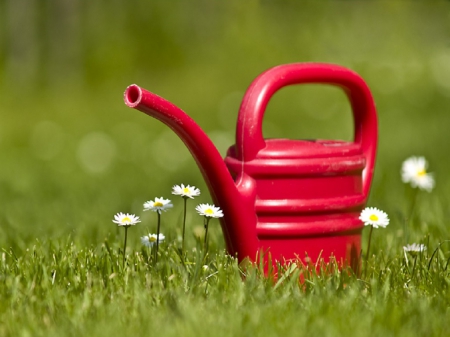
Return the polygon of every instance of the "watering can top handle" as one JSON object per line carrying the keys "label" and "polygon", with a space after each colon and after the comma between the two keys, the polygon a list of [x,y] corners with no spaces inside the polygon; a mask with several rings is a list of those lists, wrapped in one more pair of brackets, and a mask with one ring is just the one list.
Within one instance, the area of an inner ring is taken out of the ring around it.
{"label": "watering can top handle", "polygon": [[337,65],[314,63],[296,63],[277,66],[266,71],[254,80],[248,89],[243,99],[239,112],[236,135],[236,146],[237,156],[242,162],[253,160],[259,151],[266,147],[262,132],[262,120],[268,103],[271,97],[281,88],[289,85],[307,83],[329,84],[341,87],[346,92],[352,108],[354,121],[354,142],[360,145],[366,159],[366,167],[363,174],[363,192],[367,196],[373,172],[377,140],[377,122],[375,106],[370,90],[362,78],[354,72],[346,68]]}

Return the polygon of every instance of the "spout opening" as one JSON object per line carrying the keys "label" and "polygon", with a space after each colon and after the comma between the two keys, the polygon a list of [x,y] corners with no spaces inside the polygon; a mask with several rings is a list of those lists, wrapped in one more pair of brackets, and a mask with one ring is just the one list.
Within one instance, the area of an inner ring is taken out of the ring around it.
{"label": "spout opening", "polygon": [[129,86],[128,86],[124,94],[124,96],[125,104],[130,107],[135,107],[140,103],[142,96],[142,92],[140,87],[134,84]]}

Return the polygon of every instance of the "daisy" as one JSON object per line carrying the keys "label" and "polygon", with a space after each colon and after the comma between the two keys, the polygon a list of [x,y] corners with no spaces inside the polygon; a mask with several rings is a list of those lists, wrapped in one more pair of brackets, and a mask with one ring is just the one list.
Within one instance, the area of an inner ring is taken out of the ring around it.
{"label": "daisy", "polygon": [[134,225],[141,222],[138,216],[136,216],[133,214],[125,214],[120,212],[115,215],[114,218],[113,222],[117,224],[119,225],[117,226],[129,226]]}
{"label": "daisy", "polygon": [[190,186],[190,185],[185,186],[182,183],[180,187],[180,185],[174,185],[172,189],[172,194],[182,196],[184,200],[183,224],[182,235],[182,246],[181,250],[182,254],[183,254],[185,246],[185,231],[186,217],[187,199],[189,198],[193,199],[195,197],[200,195],[200,190],[194,186]]}
{"label": "daisy", "polygon": [[403,247],[404,252],[412,252],[416,253],[418,252],[422,252],[428,249],[427,248],[424,244],[420,244],[412,243],[414,244],[409,244]]}
{"label": "daisy", "polygon": [[165,238],[164,234],[160,233],[159,236],[159,240],[158,237],[156,234],[151,234],[141,237],[141,240],[142,244],[148,247],[152,247],[156,242],[157,241],[160,243],[164,241],[165,239]]}
{"label": "daisy", "polygon": [[173,207],[173,205],[169,199],[164,199],[163,197],[159,198],[157,197],[156,196],[155,201],[148,201],[144,203],[144,211],[151,211],[158,212],[160,215],[162,211],[167,211],[168,209]]}
{"label": "daisy", "polygon": [[414,156],[407,159],[403,162],[401,171],[402,181],[405,183],[410,183],[413,188],[417,188],[425,190],[429,192],[434,188],[435,183],[433,175],[427,172],[428,164],[424,157],[414,157]]}
{"label": "daisy", "polygon": [[218,218],[223,217],[223,213],[221,209],[220,208],[213,205],[205,204],[200,204],[196,207],[196,211],[201,215],[210,218]]}
{"label": "daisy", "polygon": [[127,243],[127,232],[129,227],[138,223],[141,222],[138,216],[136,216],[133,214],[125,214],[120,212],[115,215],[113,220],[111,220],[119,226],[123,226],[125,230],[124,246],[123,251],[123,268],[125,264],[126,249]]}
{"label": "daisy", "polygon": [[184,198],[189,198],[193,199],[195,197],[200,195],[200,190],[194,186],[189,186],[191,185],[184,186],[184,184],[180,184],[182,185],[174,185],[172,189],[172,194],[181,196]]}
{"label": "daisy", "polygon": [[[155,201],[148,201],[144,203],[144,211],[146,211],[150,210],[156,212],[158,217],[157,226],[157,232],[156,237],[160,239],[160,232],[161,216],[161,212],[164,211],[164,212],[173,207],[173,205],[169,199],[164,199],[163,197],[159,198],[155,197]],[[156,240],[156,247],[154,255],[154,262],[156,265],[158,257],[158,252],[159,244],[160,240]]]}
{"label": "daisy", "polygon": [[388,215],[384,212],[374,207],[366,207],[361,213],[359,219],[363,222],[365,226],[372,226],[375,228],[381,227],[384,228],[389,224],[389,220]]}
{"label": "daisy", "polygon": [[374,207],[367,207],[361,211],[359,219],[363,222],[365,226],[371,226],[369,236],[365,262],[365,274],[366,276],[369,255],[370,249],[371,240],[373,229],[380,227],[385,228],[389,224],[389,220],[388,215],[384,212]]}
{"label": "daisy", "polygon": [[211,219],[212,218],[218,218],[223,217],[223,213],[221,209],[220,208],[213,205],[207,204],[200,204],[196,207],[196,211],[202,216],[204,216],[204,226],[205,230],[204,245],[205,254],[206,254],[207,248],[208,226]]}

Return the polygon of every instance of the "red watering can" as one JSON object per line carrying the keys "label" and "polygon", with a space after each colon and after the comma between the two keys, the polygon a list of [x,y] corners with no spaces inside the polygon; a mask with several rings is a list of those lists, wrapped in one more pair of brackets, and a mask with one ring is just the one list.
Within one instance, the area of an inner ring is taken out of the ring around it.
{"label": "red watering can", "polygon": [[[369,89],[361,77],[352,71],[337,65],[306,63],[297,63],[277,66],[263,73],[255,79],[245,94],[239,111],[236,134],[236,144],[230,147],[224,160],[206,134],[186,113],[166,100],[135,85],[128,86],[124,96],[126,105],[139,110],[165,123],[177,134],[189,149],[201,170],[215,204],[221,207],[224,214],[221,223],[228,251],[232,256],[237,255],[240,261],[247,257],[254,262],[262,251],[267,262],[270,255],[273,264],[291,261],[314,263],[320,258],[327,262],[332,257],[342,265],[358,266],[363,225],[358,217],[367,199],[373,174],[377,139],[377,123],[375,105]],[[334,140],[308,140],[264,139],[262,133],[262,120],[267,104],[274,93],[284,86],[304,83],[314,83],[327,84],[341,87],[347,95],[352,107],[354,120],[354,142]]]}

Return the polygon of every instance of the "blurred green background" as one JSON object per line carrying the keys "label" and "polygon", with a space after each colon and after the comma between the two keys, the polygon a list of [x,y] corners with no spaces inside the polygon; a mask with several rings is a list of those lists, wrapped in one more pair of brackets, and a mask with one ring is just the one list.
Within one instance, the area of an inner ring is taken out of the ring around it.
{"label": "blurred green background", "polygon": [[[190,114],[210,136],[223,154],[234,141],[235,123],[240,102],[247,87],[258,74],[275,65],[296,62],[326,62],[340,64],[357,72],[367,81],[376,101],[379,120],[379,147],[375,178],[369,203],[387,211],[393,220],[387,241],[403,236],[401,218],[408,205],[407,192],[400,179],[401,161],[412,155],[425,155],[437,180],[436,190],[421,201],[421,221],[416,224],[419,233],[434,233],[437,241],[446,238],[448,232],[441,220],[450,217],[448,191],[450,104],[450,2],[383,1],[232,1],[204,0],[142,1],[0,0],[0,246],[27,245],[37,238],[78,237],[91,244],[101,242],[108,233],[117,231],[111,221],[116,212],[133,212],[143,217],[144,223],[137,232],[143,233],[155,226],[153,214],[142,214],[142,203],[157,196],[169,198],[172,184],[195,184],[204,192],[198,202],[210,202],[205,184],[190,154],[178,138],[163,124],[125,106],[122,94],[128,85],[135,83],[171,101]],[[333,87],[303,85],[283,89],[273,97],[265,116],[264,133],[268,137],[351,139],[353,126],[349,105],[343,92]],[[167,215],[165,226],[180,226],[182,200],[174,199],[176,209]],[[221,238],[218,226],[211,234]],[[138,243],[138,233],[130,239]]]}

